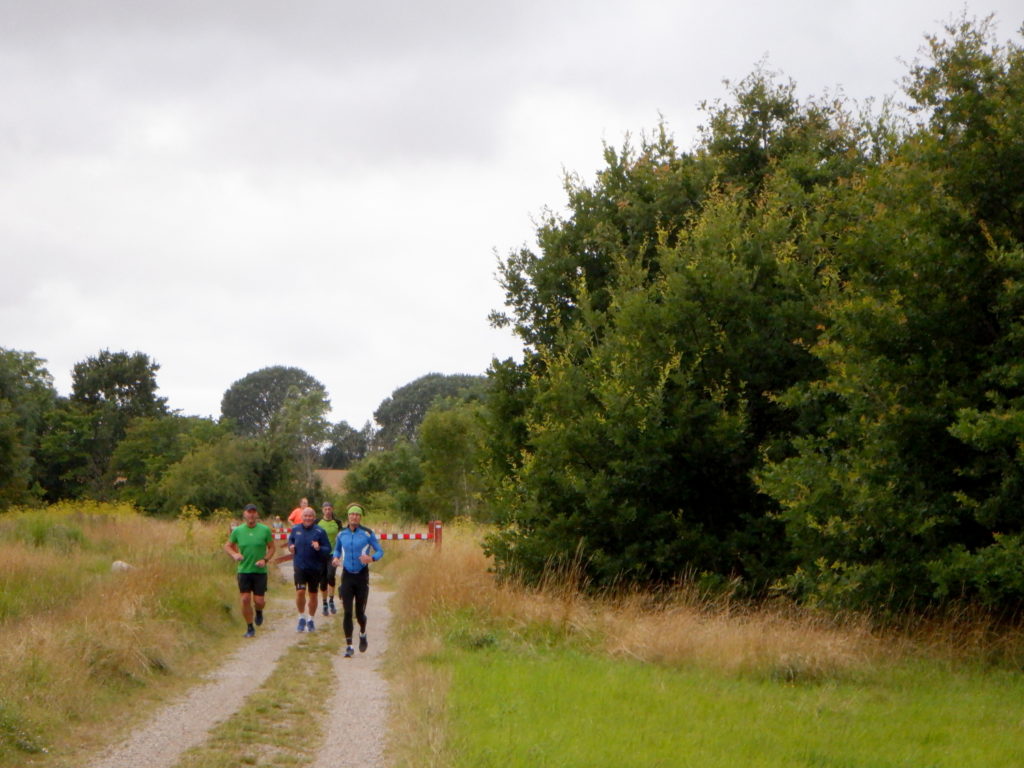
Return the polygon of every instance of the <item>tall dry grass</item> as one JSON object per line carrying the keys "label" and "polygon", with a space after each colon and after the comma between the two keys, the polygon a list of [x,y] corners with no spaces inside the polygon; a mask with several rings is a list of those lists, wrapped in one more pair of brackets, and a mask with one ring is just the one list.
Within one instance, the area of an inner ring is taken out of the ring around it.
{"label": "tall dry grass", "polygon": [[[233,591],[227,561],[218,550],[224,536],[221,528],[142,517],[124,506],[87,504],[23,510],[0,517],[0,640],[0,765],[28,765],[47,760],[47,751],[66,755],[109,738],[110,729],[98,725],[121,719],[134,698],[179,675],[191,677],[205,652],[215,647],[230,627]],[[113,560],[127,561],[132,569],[118,573],[110,570]]]}
{"label": "tall dry grass", "polygon": [[446,530],[443,550],[438,554],[427,548],[409,552],[393,571],[399,585],[399,614],[402,622],[439,622],[459,612],[467,612],[484,626],[497,627],[508,633],[534,639],[546,633],[581,642],[610,654],[666,665],[698,664],[734,674],[756,675],[791,681],[840,677],[919,654],[946,660],[952,664],[1003,661],[1019,665],[1024,658],[1024,631],[1006,625],[980,611],[968,609],[881,623],[871,616],[818,611],[779,601],[757,605],[709,596],[688,585],[656,594],[641,592],[596,597],[585,590],[580,569],[548,573],[538,589],[497,581],[489,571],[490,564],[479,545],[484,531],[465,524]]}

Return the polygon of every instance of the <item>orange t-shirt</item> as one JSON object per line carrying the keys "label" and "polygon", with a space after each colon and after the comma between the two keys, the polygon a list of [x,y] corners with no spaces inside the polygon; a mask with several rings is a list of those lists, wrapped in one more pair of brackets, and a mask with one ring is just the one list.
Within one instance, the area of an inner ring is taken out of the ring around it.
{"label": "orange t-shirt", "polygon": [[293,524],[300,524],[302,521],[302,514],[303,510],[301,507],[297,507],[293,509],[288,518],[288,521]]}

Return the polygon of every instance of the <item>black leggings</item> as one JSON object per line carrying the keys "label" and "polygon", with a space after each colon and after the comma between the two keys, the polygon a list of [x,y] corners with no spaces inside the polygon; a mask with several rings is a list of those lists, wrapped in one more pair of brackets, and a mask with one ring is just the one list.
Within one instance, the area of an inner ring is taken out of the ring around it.
{"label": "black leggings", "polygon": [[347,643],[351,644],[353,632],[353,599],[355,603],[355,617],[359,624],[361,633],[366,633],[366,608],[369,590],[369,568],[364,568],[361,572],[354,574],[343,570],[339,591],[343,604],[343,627]]}

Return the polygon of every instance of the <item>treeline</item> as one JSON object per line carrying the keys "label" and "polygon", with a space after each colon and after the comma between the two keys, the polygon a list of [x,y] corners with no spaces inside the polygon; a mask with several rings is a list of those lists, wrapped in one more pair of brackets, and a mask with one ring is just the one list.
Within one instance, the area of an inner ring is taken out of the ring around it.
{"label": "treeline", "polygon": [[538,247],[510,253],[500,267],[509,310],[492,321],[513,328],[525,345],[525,361],[493,365],[487,441],[494,514],[504,526],[488,543],[501,571],[537,576],[548,563],[580,557],[594,583],[669,582],[687,573],[713,583],[736,578],[753,590],[780,589],[805,600],[836,604],[907,606],[966,597],[997,607],[1017,607],[1024,594],[1024,65],[1019,44],[997,45],[989,24],[961,21],[928,41],[926,58],[908,69],[905,109],[890,101],[858,113],[840,99],[797,99],[794,86],[760,70],[731,88],[728,101],[704,105],[706,120],[695,148],[683,152],[663,128],[634,145],[606,149],[606,164],[592,184],[567,179],[568,214],[548,213],[537,231]]}
{"label": "treeline", "polygon": [[316,468],[348,468],[373,451],[387,451],[412,438],[431,401],[481,383],[483,377],[430,374],[398,389],[382,402],[371,421],[358,430],[343,421],[332,425],[326,418],[331,404],[324,384],[299,368],[275,365],[243,376],[224,392],[219,419],[184,415],[168,409],[166,399],[157,394],[158,364],[143,353],[105,350],[73,366],[71,395],[59,396],[43,360],[34,353],[0,348],[0,512],[14,505],[74,499],[121,500],[153,513],[174,515],[190,505],[206,515],[222,509],[235,513],[246,503],[256,501],[267,514],[288,512],[299,497],[324,498]]}

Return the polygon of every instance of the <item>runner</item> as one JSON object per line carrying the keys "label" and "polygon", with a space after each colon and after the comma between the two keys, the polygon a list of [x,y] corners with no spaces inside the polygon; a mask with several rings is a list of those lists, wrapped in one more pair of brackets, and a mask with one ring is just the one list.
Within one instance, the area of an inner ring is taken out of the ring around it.
{"label": "runner", "polygon": [[256,505],[250,503],[244,508],[243,517],[244,523],[232,530],[223,549],[237,562],[237,580],[240,594],[242,614],[247,626],[245,637],[255,637],[255,626],[260,626],[263,622],[263,611],[267,586],[267,564],[274,554],[275,544],[270,528],[258,520],[259,515]]}
{"label": "runner", "polygon": [[368,645],[365,611],[369,592],[369,564],[382,558],[384,553],[374,532],[361,525],[363,509],[359,503],[352,503],[347,508],[348,524],[339,532],[333,551],[334,556],[333,565],[343,568],[340,589],[343,606],[343,627],[346,637],[345,658],[351,658],[354,654],[352,641],[353,633],[353,600],[355,604],[355,615],[360,627],[359,651],[366,652]]}
{"label": "runner", "polygon": [[300,501],[299,506],[292,510],[288,518],[288,522],[294,526],[302,523],[302,511],[309,507],[308,499],[304,497]]}
{"label": "runner", "polygon": [[[317,607],[317,596],[323,573],[325,559],[329,556],[330,546],[328,537],[324,529],[315,524],[315,511],[309,506],[302,511],[302,523],[292,528],[288,538],[288,549],[293,555],[294,580],[296,591],[296,604],[298,611],[298,632],[315,631],[315,619]],[[304,613],[308,612],[308,620]]]}
{"label": "runner", "polygon": [[[336,614],[336,609],[334,600],[336,581],[336,574],[337,568],[329,558],[325,563],[323,578],[319,589],[323,594],[323,606],[322,611],[323,615]],[[325,530],[328,536],[331,552],[333,550],[340,527],[338,522],[333,515],[333,504],[326,500],[322,505],[322,519],[316,524]]]}

